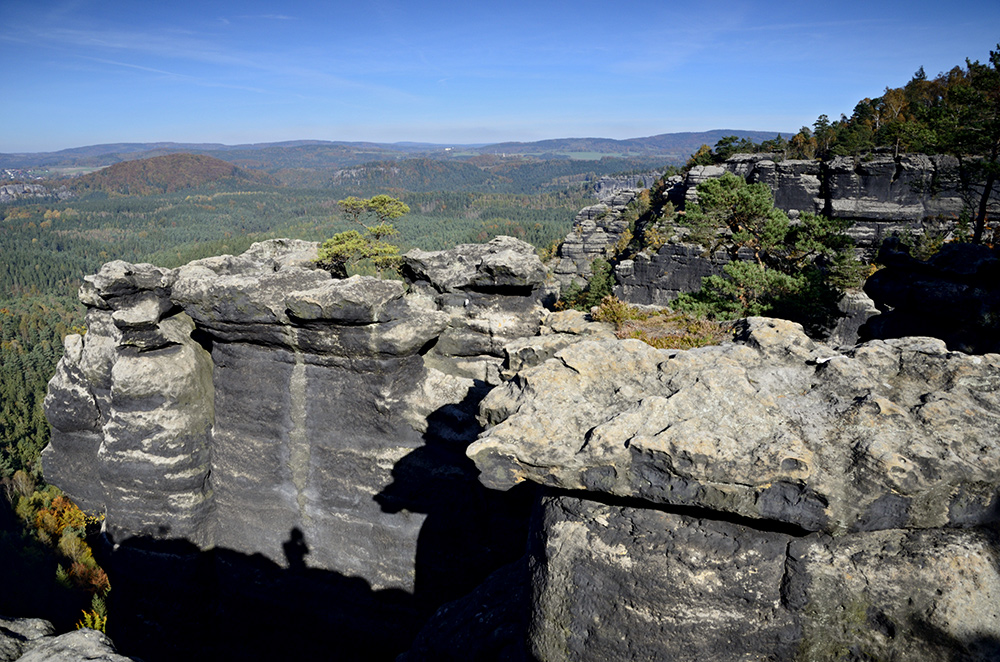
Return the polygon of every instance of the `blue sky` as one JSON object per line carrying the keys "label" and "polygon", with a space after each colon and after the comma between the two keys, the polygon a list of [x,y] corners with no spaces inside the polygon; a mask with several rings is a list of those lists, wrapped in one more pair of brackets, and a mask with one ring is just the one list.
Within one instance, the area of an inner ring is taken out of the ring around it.
{"label": "blue sky", "polygon": [[984,60],[1000,40],[1000,2],[993,0],[936,2],[667,2],[663,0],[480,3],[475,0],[415,2],[385,0],[316,2],[92,0],[0,0],[0,152],[37,152],[102,143],[155,141],[243,143],[303,139],[476,143],[568,137],[623,138],[719,128],[786,131],[809,125],[821,114],[850,114],[857,100],[905,83],[920,65],[932,76],[970,59]]}

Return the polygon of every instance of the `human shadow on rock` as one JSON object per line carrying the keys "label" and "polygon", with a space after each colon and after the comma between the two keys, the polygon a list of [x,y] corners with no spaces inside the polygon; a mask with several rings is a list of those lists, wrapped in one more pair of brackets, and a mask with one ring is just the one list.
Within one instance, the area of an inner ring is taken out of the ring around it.
{"label": "human shadow on rock", "polygon": [[478,382],[462,402],[441,407],[429,416],[423,445],[410,452],[395,463],[391,472],[393,481],[374,497],[384,512],[393,513],[403,510],[427,514],[418,537],[415,564],[415,600],[422,614],[428,616],[445,603],[464,596],[477,587],[495,570],[520,558],[524,552],[532,503],[535,497],[535,488],[526,484],[506,492],[487,489],[478,480],[478,470],[464,452],[482,430],[475,418],[481,400],[492,387],[484,382]]}
{"label": "human shadow on rock", "polygon": [[101,553],[103,563],[109,568],[113,589],[110,595],[108,632],[121,652],[151,662],[183,660],[268,660],[291,659],[391,660],[408,646],[420,624],[412,595],[402,590],[373,590],[366,580],[305,566],[308,542],[300,530],[292,528],[284,547],[288,568],[258,554],[249,555],[226,549],[202,551],[188,541],[132,538],[114,547],[107,543]]}

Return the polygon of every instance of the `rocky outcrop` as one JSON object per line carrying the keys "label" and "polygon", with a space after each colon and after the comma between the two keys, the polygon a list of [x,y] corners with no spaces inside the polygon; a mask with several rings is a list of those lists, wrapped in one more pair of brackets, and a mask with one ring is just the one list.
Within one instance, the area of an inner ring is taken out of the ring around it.
{"label": "rocky outcrop", "polygon": [[856,160],[850,157],[837,157],[824,164],[824,179],[829,198],[830,211],[834,217],[861,218],[878,221],[915,221],[938,216],[956,217],[963,207],[962,196],[958,194],[959,178],[959,164],[956,158],[944,155],[902,154],[898,157],[878,156]]}
{"label": "rocky outcrop", "polygon": [[897,239],[885,242],[877,259],[884,267],[872,275],[865,284],[865,290],[882,310],[882,314],[870,320],[861,331],[865,338],[892,338],[910,335],[927,335],[943,339],[951,349],[975,353],[1000,352],[1000,253],[983,245],[948,243],[926,261],[913,258]]}
{"label": "rocky outcrop", "polygon": [[39,184],[12,183],[0,186],[0,204],[12,202],[19,200],[32,199],[53,199],[64,200],[74,197],[65,185],[51,190],[46,186]]}
{"label": "rocky outcrop", "polygon": [[[784,160],[781,154],[736,154],[719,165],[694,166],[683,176],[669,179],[662,196],[678,207],[697,203],[697,185],[730,172],[752,183],[765,183],[773,193],[775,206],[795,220],[804,211],[853,221],[846,231],[857,247],[871,260],[884,240],[901,234],[946,236],[953,231],[967,200],[961,186],[958,159],[945,155],[902,154],[897,157],[870,154],[862,158],[837,157],[825,162],[810,160]],[[657,253],[645,252],[616,266],[617,295],[632,303],[665,304],[679,293],[699,289],[702,277],[719,273],[728,257],[718,252],[710,256],[680,239],[659,248]],[[563,288],[574,282],[583,285],[591,274],[590,265],[595,257],[606,256],[625,230],[624,223],[615,224],[613,215],[598,207],[588,207],[575,219],[573,232],[566,237],[552,266],[555,277]],[[995,191],[992,206],[1000,210],[1000,191]]]}
{"label": "rocky outcrop", "polygon": [[540,660],[668,659],[685,660],[905,659],[910,660],[993,659],[1000,651],[1000,572],[995,563],[1000,471],[998,460],[1000,355],[971,356],[948,351],[941,341],[925,337],[872,342],[841,352],[808,339],[796,324],[753,317],[744,323],[735,343],[686,351],[656,350],[636,341],[578,342],[492,391],[483,402],[480,417],[487,429],[468,450],[485,484],[502,490],[529,481],[548,489],[529,544],[532,612],[528,629],[532,653]]}
{"label": "rocky outcrop", "polygon": [[[945,234],[953,229],[966,201],[961,185],[958,159],[947,155],[902,154],[896,157],[885,155],[868,155],[859,159],[851,157],[836,157],[826,162],[779,160],[775,154],[735,155],[719,167],[744,177],[749,183],[760,182],[767,184],[774,194],[776,206],[794,217],[800,212],[807,211],[855,221],[848,231],[858,246],[873,254],[884,239],[902,232]],[[1000,190],[994,193],[992,205],[1000,207]],[[703,174],[688,178],[688,186],[694,186]],[[713,177],[722,173],[713,171]]]}
{"label": "rocky outcrop", "polygon": [[591,265],[596,258],[609,256],[618,241],[628,229],[628,223],[623,217],[623,213],[629,203],[635,199],[638,190],[622,190],[605,202],[585,208],[579,212],[574,220],[572,229],[559,247],[557,255],[549,266],[556,281],[564,288],[575,282],[583,287],[592,273]]}
{"label": "rocky outcrop", "polygon": [[[886,155],[868,155],[862,158],[836,157],[826,162],[781,159],[779,154],[736,154],[720,165],[693,167],[684,180],[686,203],[697,202],[696,184],[730,171],[752,183],[764,183],[771,189],[777,207],[795,218],[801,212],[823,213],[835,218],[851,219],[853,223],[848,232],[859,246],[873,254],[885,238],[904,232],[944,234],[952,230],[966,202],[961,188],[959,164],[956,158],[945,155],[902,154],[897,157]],[[1000,191],[994,193],[993,205],[1000,207]]]}
{"label": "rocky outcrop", "polygon": [[19,659],[23,654],[55,632],[54,626],[49,622],[41,619],[25,618],[16,619],[12,618],[0,617],[0,662],[12,662]]}
{"label": "rocky outcrop", "polygon": [[720,167],[742,177],[750,183],[765,183],[773,193],[776,207],[787,212],[797,212],[806,211],[814,213],[821,213],[826,207],[825,195],[823,187],[823,171],[820,162],[809,160],[785,160],[775,154],[735,154]]}
{"label": "rocky outcrop", "polygon": [[118,654],[111,640],[103,633],[87,629],[79,630],[56,636],[52,623],[41,619],[12,619],[0,617],[0,662],[77,662],[81,660],[92,660],[96,662],[130,662],[134,659]]}
{"label": "rocky outcrop", "polygon": [[650,187],[664,174],[660,171],[650,171],[643,173],[636,173],[625,175],[612,175],[599,177],[593,185],[593,191],[601,203],[612,202],[615,196],[622,192],[633,190],[639,190]]}
{"label": "rocky outcrop", "polygon": [[696,291],[701,288],[703,278],[723,274],[723,267],[732,260],[726,250],[718,250],[713,253],[699,244],[686,242],[680,237],[678,241],[666,243],[655,252],[641,251],[633,259],[620,261],[615,268],[615,296],[631,303],[647,305],[667,305],[682,293]]}
{"label": "rocky outcrop", "polygon": [[[170,559],[177,584],[227,583],[254,605],[254,585],[288,591],[286,609],[331,614],[324,626],[356,630],[356,641],[373,638],[384,652],[369,647],[364,655],[376,658],[401,649],[430,609],[471,589],[487,572],[521,555],[524,518],[517,500],[485,493],[462,452],[479,430],[473,417],[479,400],[503,369],[507,341],[540,333],[545,312],[538,302],[545,272],[531,246],[506,236],[440,253],[413,252],[404,257],[408,284],[358,276],[338,281],[311,266],[316,244],[281,239],[254,245],[246,254],[199,260],[174,270],[112,261],[86,280],[79,296],[88,307],[86,336],[71,336],[45,401],[53,438],[43,455],[44,475],[88,510],[106,512],[104,534],[114,550],[109,568],[118,600],[134,599],[134,612],[158,609],[144,600],[145,585],[129,593],[127,576],[139,583],[154,558]],[[357,596],[358,604],[316,605],[314,587],[332,583]]]}
{"label": "rocky outcrop", "polygon": [[546,275],[530,246],[504,236],[484,245],[406,255],[403,282],[359,277],[337,280],[309,266],[316,244],[278,240],[256,245],[245,254],[200,260],[175,270],[113,261],[88,278],[80,297],[88,307],[88,334],[71,337],[45,402],[53,433],[42,459],[46,476],[91,510],[106,511],[103,555],[112,581],[117,645],[146,659],[282,658],[292,639],[298,656],[345,659],[403,659],[610,660],[990,660],[1000,655],[1000,539],[1000,355],[955,353],[933,337],[906,337],[837,348],[811,340],[793,323],[754,317],[740,323],[731,343],[686,351],[654,349],[572,311],[547,314],[540,305]]}

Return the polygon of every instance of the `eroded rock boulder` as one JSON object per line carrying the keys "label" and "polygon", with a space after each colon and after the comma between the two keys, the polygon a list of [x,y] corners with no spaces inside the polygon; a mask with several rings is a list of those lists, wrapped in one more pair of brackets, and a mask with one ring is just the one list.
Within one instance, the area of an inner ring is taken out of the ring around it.
{"label": "eroded rock boulder", "polygon": [[118,654],[110,638],[102,632],[86,629],[82,629],[57,636],[41,639],[23,657],[17,658],[19,662],[78,662],[82,660],[97,662],[132,662],[134,658]]}
{"label": "eroded rock boulder", "polygon": [[597,340],[572,344],[541,364],[523,370],[485,397],[479,413],[486,429],[468,451],[486,484],[501,490],[526,482],[547,486],[529,541],[531,608],[527,645],[537,660],[835,660],[839,659],[992,660],[1000,651],[1000,570],[996,565],[1000,465],[998,461],[1000,355],[971,356],[947,350],[942,340],[916,337],[871,342],[841,351],[809,339],[796,324],[752,317],[743,323],[733,343],[687,351],[656,350],[637,341]]}
{"label": "eroded rock boulder", "polygon": [[707,508],[750,518],[782,521],[810,530],[834,533],[881,528],[929,528],[989,524],[997,521],[996,494],[1000,479],[1000,395],[1000,355],[971,356],[947,350],[939,339],[917,338],[872,342],[842,354],[811,340],[794,323],[750,317],[735,343],[681,352],[654,349],[638,341],[583,342],[571,346],[488,394],[480,413],[489,428],[469,450],[487,484],[501,490],[528,479],[557,488],[587,490],[659,503]]}
{"label": "eroded rock boulder", "polygon": [[131,662],[134,658],[118,654],[111,640],[104,633],[88,629],[83,629],[59,635],[55,635],[55,629],[51,623],[42,619],[26,618],[14,619],[0,616],[0,662],[77,662],[81,660],[92,660],[96,662]]}
{"label": "eroded rock boulder", "polygon": [[12,662],[21,658],[21,656],[46,638],[54,634],[55,630],[50,622],[42,619],[32,618],[9,618],[0,616],[0,662]]}

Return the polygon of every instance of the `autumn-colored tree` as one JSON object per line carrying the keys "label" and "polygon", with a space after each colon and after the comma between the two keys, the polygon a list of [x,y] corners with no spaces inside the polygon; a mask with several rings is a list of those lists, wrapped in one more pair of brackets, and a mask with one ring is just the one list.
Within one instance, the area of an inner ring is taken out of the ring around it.
{"label": "autumn-colored tree", "polygon": [[811,131],[808,127],[803,126],[798,133],[793,136],[789,142],[789,158],[796,159],[812,159],[816,156],[817,142]]}
{"label": "autumn-colored tree", "polygon": [[685,169],[700,165],[711,165],[713,162],[713,158],[712,149],[707,144],[703,144],[698,149],[688,160],[685,165]]}

